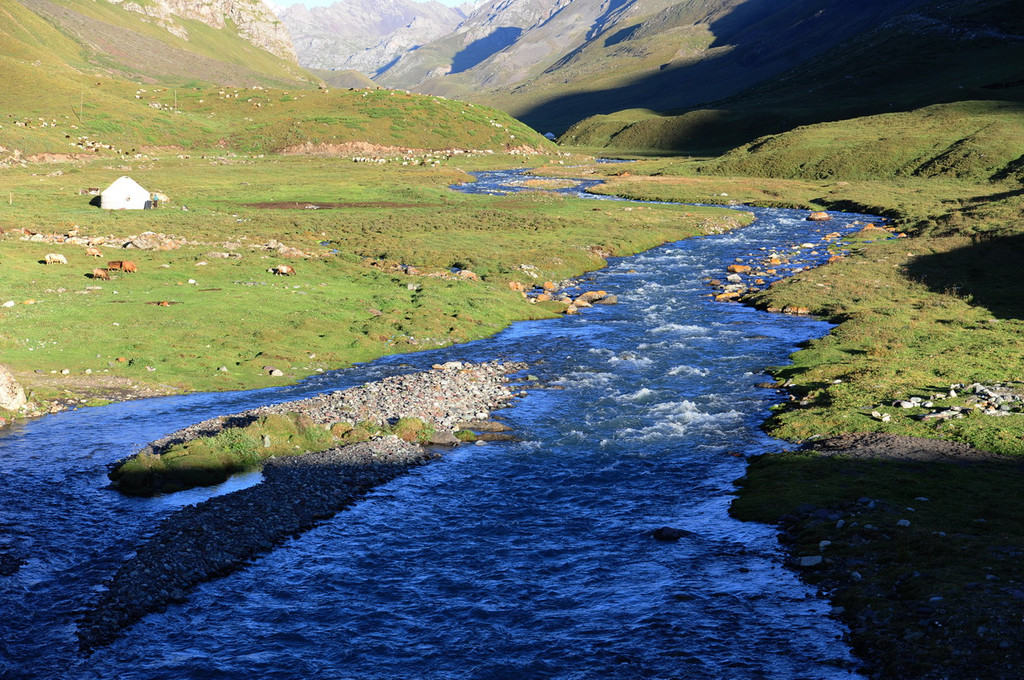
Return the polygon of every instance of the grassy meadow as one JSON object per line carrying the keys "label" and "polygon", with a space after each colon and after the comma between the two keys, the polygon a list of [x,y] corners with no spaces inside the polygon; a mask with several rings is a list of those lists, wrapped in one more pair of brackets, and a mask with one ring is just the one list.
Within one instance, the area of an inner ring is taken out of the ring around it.
{"label": "grassy meadow", "polygon": [[[294,156],[188,158],[172,153],[136,162],[112,158],[4,169],[7,196],[0,204],[2,300],[0,340],[5,363],[39,400],[87,396],[109,378],[162,391],[242,389],[294,381],[306,375],[387,354],[440,347],[490,335],[517,319],[555,317],[554,309],[529,304],[509,284],[533,285],[562,280],[602,267],[607,254],[624,255],[733,223],[734,216],[710,209],[652,206],[631,210],[609,204],[602,208],[542,191],[506,196],[470,196],[450,191],[451,183],[472,180],[464,169],[523,165],[520,155],[457,156],[438,165],[365,164],[342,158]],[[104,186],[121,174],[129,174],[149,190],[166,194],[171,201],[151,211],[104,211],[92,206],[81,188]],[[174,250],[146,250],[102,247],[102,258],[88,257],[83,246],[26,241],[23,229],[44,234],[127,237],[153,231],[173,238]],[[93,269],[124,258],[136,262],[138,273],[113,272],[110,282],[91,278]],[[338,207],[278,209],[258,205],[287,202]],[[295,276],[275,276],[267,270],[282,263],[293,266]],[[68,265],[41,264],[49,252],[64,254]],[[450,276],[452,268],[472,270],[477,281]],[[309,257],[282,256],[278,243]],[[269,376],[266,366],[278,368],[285,376]],[[401,266],[413,266],[419,273],[411,276]]]}

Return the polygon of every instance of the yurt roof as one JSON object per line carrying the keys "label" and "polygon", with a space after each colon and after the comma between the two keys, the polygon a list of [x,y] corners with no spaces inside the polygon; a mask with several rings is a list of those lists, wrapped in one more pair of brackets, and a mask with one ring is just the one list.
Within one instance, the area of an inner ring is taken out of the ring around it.
{"label": "yurt roof", "polygon": [[122,176],[116,180],[106,189],[102,193],[114,191],[129,192],[144,192],[148,194],[148,191],[128,176]]}

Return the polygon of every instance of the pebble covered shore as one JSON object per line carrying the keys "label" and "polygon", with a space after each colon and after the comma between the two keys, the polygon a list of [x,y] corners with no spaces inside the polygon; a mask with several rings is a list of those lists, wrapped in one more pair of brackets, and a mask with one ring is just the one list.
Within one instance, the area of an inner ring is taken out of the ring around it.
{"label": "pebble covered shore", "polygon": [[[253,559],[352,505],[374,488],[440,456],[439,452],[391,436],[302,456],[271,458],[263,467],[263,483],[179,509],[162,521],[154,533],[137,546],[135,554],[120,566],[78,625],[79,644],[85,652],[113,641],[120,632],[147,614],[185,600],[194,586],[235,571]],[[299,412],[324,425],[353,416],[382,423],[402,417],[418,417],[447,433],[463,423],[487,418],[492,410],[506,406],[516,394],[507,375],[527,368],[525,364],[494,362],[475,364],[452,362],[425,372],[393,377],[338,392],[256,409],[241,414],[204,421],[152,443],[146,450],[158,451],[171,443],[209,435],[234,419],[274,412]]]}

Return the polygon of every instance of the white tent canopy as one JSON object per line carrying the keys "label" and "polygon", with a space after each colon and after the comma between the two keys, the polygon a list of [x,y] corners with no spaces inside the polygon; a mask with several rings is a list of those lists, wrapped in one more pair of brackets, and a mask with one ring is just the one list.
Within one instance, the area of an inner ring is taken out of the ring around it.
{"label": "white tent canopy", "polygon": [[121,176],[100,194],[100,207],[104,209],[143,209],[151,206],[151,196],[149,192],[129,177]]}

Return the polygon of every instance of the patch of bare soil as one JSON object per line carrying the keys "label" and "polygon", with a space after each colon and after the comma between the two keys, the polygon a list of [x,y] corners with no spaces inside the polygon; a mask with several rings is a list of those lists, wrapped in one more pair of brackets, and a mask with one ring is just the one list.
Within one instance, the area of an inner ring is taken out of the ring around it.
{"label": "patch of bare soil", "polygon": [[23,373],[14,375],[27,391],[40,390],[59,394],[52,400],[57,406],[66,408],[80,405],[84,401],[103,400],[117,402],[152,397],[179,394],[181,390],[168,385],[148,384],[123,377],[106,375],[68,375],[45,373]]}
{"label": "patch of bare soil", "polygon": [[882,433],[849,433],[809,443],[807,447],[824,455],[841,455],[853,458],[911,461],[946,462],[1004,461],[1009,460],[1006,456],[973,448],[965,443]]}
{"label": "patch of bare soil", "polygon": [[72,154],[50,153],[42,153],[29,156],[25,159],[29,162],[36,163],[63,163],[80,161],[93,158],[88,154]]}
{"label": "patch of bare soil", "polygon": [[355,141],[337,144],[319,143],[307,143],[285,147],[277,152],[286,155],[346,156],[351,154],[380,156],[385,155],[398,155],[410,153],[417,154],[426,153],[426,150],[394,146],[380,145],[362,141]]}

